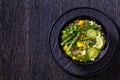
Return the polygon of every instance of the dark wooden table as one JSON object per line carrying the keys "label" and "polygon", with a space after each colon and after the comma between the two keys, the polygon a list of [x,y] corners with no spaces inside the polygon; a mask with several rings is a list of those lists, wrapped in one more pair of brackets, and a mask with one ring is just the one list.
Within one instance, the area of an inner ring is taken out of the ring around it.
{"label": "dark wooden table", "polygon": [[76,77],[68,74],[59,67],[59,66],[52,56],[48,47],[48,43],[47,39],[48,37],[48,33],[54,20],[61,14],[66,11],[73,8],[80,7],[88,7],[95,8],[102,11],[103,12],[113,19],[117,24],[120,29],[120,0],[0,0],[0,80],[120,80],[120,55],[118,55],[118,56],[112,65],[105,71],[101,73],[94,76],[88,77]]}

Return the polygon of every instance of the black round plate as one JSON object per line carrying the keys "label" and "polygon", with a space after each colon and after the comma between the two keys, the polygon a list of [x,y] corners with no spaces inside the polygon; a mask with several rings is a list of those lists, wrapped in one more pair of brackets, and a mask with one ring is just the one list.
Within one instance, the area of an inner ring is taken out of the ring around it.
{"label": "black round plate", "polygon": [[[51,52],[53,55],[55,59],[65,71],[71,74],[78,76],[88,76],[93,75],[104,70],[112,63],[116,56],[119,50],[119,35],[116,24],[107,16],[103,13],[100,11],[96,9],[84,7],[80,8],[76,8],[68,11],[64,13],[59,17],[57,19],[53,24],[49,34],[49,45]],[[85,64],[87,65],[77,63],[71,60],[64,56],[59,44],[60,43],[59,40],[59,35],[60,31],[64,24],[65,24],[69,21],[74,18],[81,17],[84,16],[93,17],[94,19],[99,21],[104,27],[103,27],[105,32],[106,40],[107,45],[104,51],[105,54],[98,61],[94,62],[91,64]]]}

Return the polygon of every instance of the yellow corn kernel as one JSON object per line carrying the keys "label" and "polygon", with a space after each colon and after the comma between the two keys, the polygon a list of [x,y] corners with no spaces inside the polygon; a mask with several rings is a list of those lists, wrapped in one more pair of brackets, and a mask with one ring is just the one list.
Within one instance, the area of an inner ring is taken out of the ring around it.
{"label": "yellow corn kernel", "polygon": [[82,25],[86,22],[84,20],[79,20],[78,25]]}
{"label": "yellow corn kernel", "polygon": [[68,47],[66,44],[63,48],[64,52],[65,51],[69,48]]}
{"label": "yellow corn kernel", "polygon": [[74,56],[72,56],[72,60],[76,60],[76,57]]}
{"label": "yellow corn kernel", "polygon": [[84,45],[84,43],[82,42],[77,42],[77,47],[83,47]]}

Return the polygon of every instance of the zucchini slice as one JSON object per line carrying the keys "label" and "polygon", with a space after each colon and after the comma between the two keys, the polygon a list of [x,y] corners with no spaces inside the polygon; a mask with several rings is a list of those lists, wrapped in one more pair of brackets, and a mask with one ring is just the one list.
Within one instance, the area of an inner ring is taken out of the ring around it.
{"label": "zucchini slice", "polygon": [[94,38],[98,35],[97,34],[96,30],[92,29],[90,29],[86,31],[86,37],[90,38]]}
{"label": "zucchini slice", "polygon": [[105,42],[103,41],[105,41],[103,37],[97,37],[96,40],[96,44],[92,47],[98,48],[96,49],[101,49],[104,45]]}
{"label": "zucchini slice", "polygon": [[98,57],[99,53],[99,51],[95,48],[90,48],[87,50],[87,54],[90,60],[93,61]]}

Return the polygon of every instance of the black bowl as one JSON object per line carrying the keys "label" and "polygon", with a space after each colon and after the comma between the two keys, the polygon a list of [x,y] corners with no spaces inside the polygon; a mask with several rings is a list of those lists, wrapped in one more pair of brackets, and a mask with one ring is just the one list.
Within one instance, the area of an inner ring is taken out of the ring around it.
{"label": "black bowl", "polygon": [[[86,65],[90,64],[95,63],[101,59],[105,54],[108,48],[109,44],[109,37],[107,37],[106,31],[104,26],[100,21],[93,17],[85,15],[80,15],[82,16],[78,16],[73,18],[66,22],[63,26],[59,31],[58,41],[59,45],[59,47],[61,50],[61,51],[65,56],[66,57],[74,62],[84,65]],[[76,20],[88,20],[96,22],[99,26],[100,24],[102,28],[102,31],[104,35],[103,35],[106,41],[105,45],[97,59],[95,61],[83,62],[73,61],[72,58],[68,57],[65,53],[65,51],[64,51],[62,46],[60,45],[61,43],[61,35],[62,37],[61,30],[62,30],[70,23],[71,23]]]}
{"label": "black bowl", "polygon": [[[49,34],[49,47],[51,51],[51,52],[55,59],[65,71],[71,74],[78,76],[89,76],[95,74],[104,70],[111,64],[116,57],[117,54],[119,50],[119,35],[116,24],[107,16],[105,14],[98,10],[91,8],[84,7],[80,8],[76,8],[68,11],[64,13],[59,17],[57,19],[53,24]],[[64,55],[64,51],[62,49],[60,45],[60,33],[61,29],[65,27],[65,25],[74,20],[75,19],[87,19],[92,20],[101,25],[102,25],[102,29],[104,33],[106,41],[106,45],[102,52],[101,53],[98,59],[97,58],[94,62],[82,63],[78,62],[80,63],[75,62],[68,58]]]}

